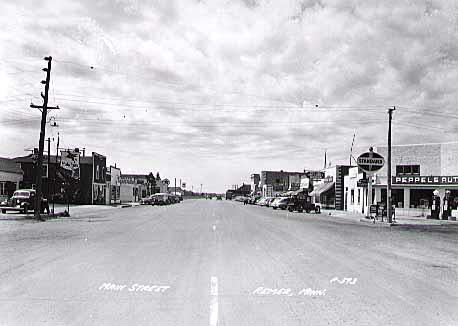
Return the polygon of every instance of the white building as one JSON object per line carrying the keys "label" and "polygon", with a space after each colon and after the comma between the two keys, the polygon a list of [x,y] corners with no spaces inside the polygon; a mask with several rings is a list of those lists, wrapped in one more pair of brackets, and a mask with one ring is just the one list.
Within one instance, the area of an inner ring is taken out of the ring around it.
{"label": "white building", "polygon": [[117,168],[116,165],[114,166],[110,166],[108,170],[107,171],[107,176],[106,180],[107,184],[107,189],[106,204],[117,204],[121,203],[121,172],[120,168]]}
{"label": "white building", "polygon": [[[431,204],[434,190],[438,190],[442,205],[446,191],[450,192],[452,198],[455,198],[451,206],[456,210],[458,199],[458,142],[452,143],[416,144],[392,146],[392,168],[391,172],[392,186],[392,202],[396,207],[396,214],[400,215],[421,216],[431,215]],[[367,210],[367,179],[363,173],[353,168],[344,182],[345,186],[347,210],[364,214]],[[386,164],[381,170],[374,174],[373,204],[380,203],[386,203],[387,195],[387,169]],[[379,153],[387,159],[387,146],[377,147],[374,151]],[[359,205],[357,198],[358,191],[361,195]],[[457,215],[456,211],[452,214]]]}

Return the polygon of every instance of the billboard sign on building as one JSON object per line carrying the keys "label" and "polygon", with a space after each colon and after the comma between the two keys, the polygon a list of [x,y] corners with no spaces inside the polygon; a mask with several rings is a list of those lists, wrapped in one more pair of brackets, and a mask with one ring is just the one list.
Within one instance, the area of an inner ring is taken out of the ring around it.
{"label": "billboard sign on building", "polygon": [[76,150],[62,150],[61,153],[61,162],[60,164],[61,168],[70,172],[72,177],[76,179],[79,179],[80,175],[80,155],[79,150],[75,149]]}
{"label": "billboard sign on building", "polygon": [[307,189],[307,190],[309,189],[311,184],[310,182],[310,178],[308,177],[302,177],[300,183],[300,189]]}
{"label": "billboard sign on building", "polygon": [[315,181],[318,181],[324,178],[325,177],[325,173],[321,171],[307,171],[306,174],[306,176]]}

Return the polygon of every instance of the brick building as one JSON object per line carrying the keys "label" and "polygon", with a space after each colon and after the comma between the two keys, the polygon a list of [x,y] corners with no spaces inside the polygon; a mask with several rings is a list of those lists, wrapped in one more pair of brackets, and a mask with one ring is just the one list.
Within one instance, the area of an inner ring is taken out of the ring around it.
{"label": "brick building", "polygon": [[294,191],[300,189],[301,178],[307,175],[307,172],[289,172],[281,170],[279,171],[261,171],[260,180],[260,188],[263,196],[265,197],[272,196],[289,191]]}
{"label": "brick building", "polygon": [[[70,203],[83,204],[106,204],[106,157],[93,152],[91,156],[84,156],[80,157],[80,178],[74,181],[74,188],[69,199]],[[67,199],[63,193],[64,181],[58,171],[60,164],[60,156],[56,156],[52,155],[49,159],[49,165],[47,155],[44,154],[42,176],[42,188],[44,197],[51,200],[54,193],[55,202],[66,202]],[[20,183],[20,188],[35,188],[36,174],[35,162],[32,155],[12,159],[19,164],[24,173],[23,179]]]}

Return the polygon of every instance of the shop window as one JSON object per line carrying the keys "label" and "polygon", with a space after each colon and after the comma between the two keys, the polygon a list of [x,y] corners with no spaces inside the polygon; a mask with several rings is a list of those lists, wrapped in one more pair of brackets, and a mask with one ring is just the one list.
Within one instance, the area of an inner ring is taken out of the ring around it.
{"label": "shop window", "polygon": [[5,183],[1,182],[3,183],[0,183],[0,195],[2,196],[7,195],[6,192],[6,190]]}
{"label": "shop window", "polygon": [[402,189],[392,189],[392,193],[391,191],[392,197],[392,205],[394,205],[398,208],[403,208],[404,202],[404,190]]}
{"label": "shop window", "polygon": [[361,192],[359,188],[358,190],[358,198],[357,203],[359,206],[361,198]]}
{"label": "shop window", "polygon": [[410,189],[410,207],[413,208],[427,208],[431,206],[431,203],[434,189]]}
{"label": "shop window", "polygon": [[397,165],[396,168],[396,175],[420,175],[420,165]]}
{"label": "shop window", "polygon": [[352,189],[351,192],[351,204],[354,204],[354,189]]}

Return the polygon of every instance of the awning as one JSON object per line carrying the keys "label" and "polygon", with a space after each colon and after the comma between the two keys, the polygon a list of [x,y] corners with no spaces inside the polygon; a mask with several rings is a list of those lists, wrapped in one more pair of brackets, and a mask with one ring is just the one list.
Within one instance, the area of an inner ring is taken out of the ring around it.
{"label": "awning", "polygon": [[320,195],[334,188],[335,183],[333,182],[329,182],[327,183],[323,183],[315,186],[313,190],[310,194],[312,196],[316,195]]}

